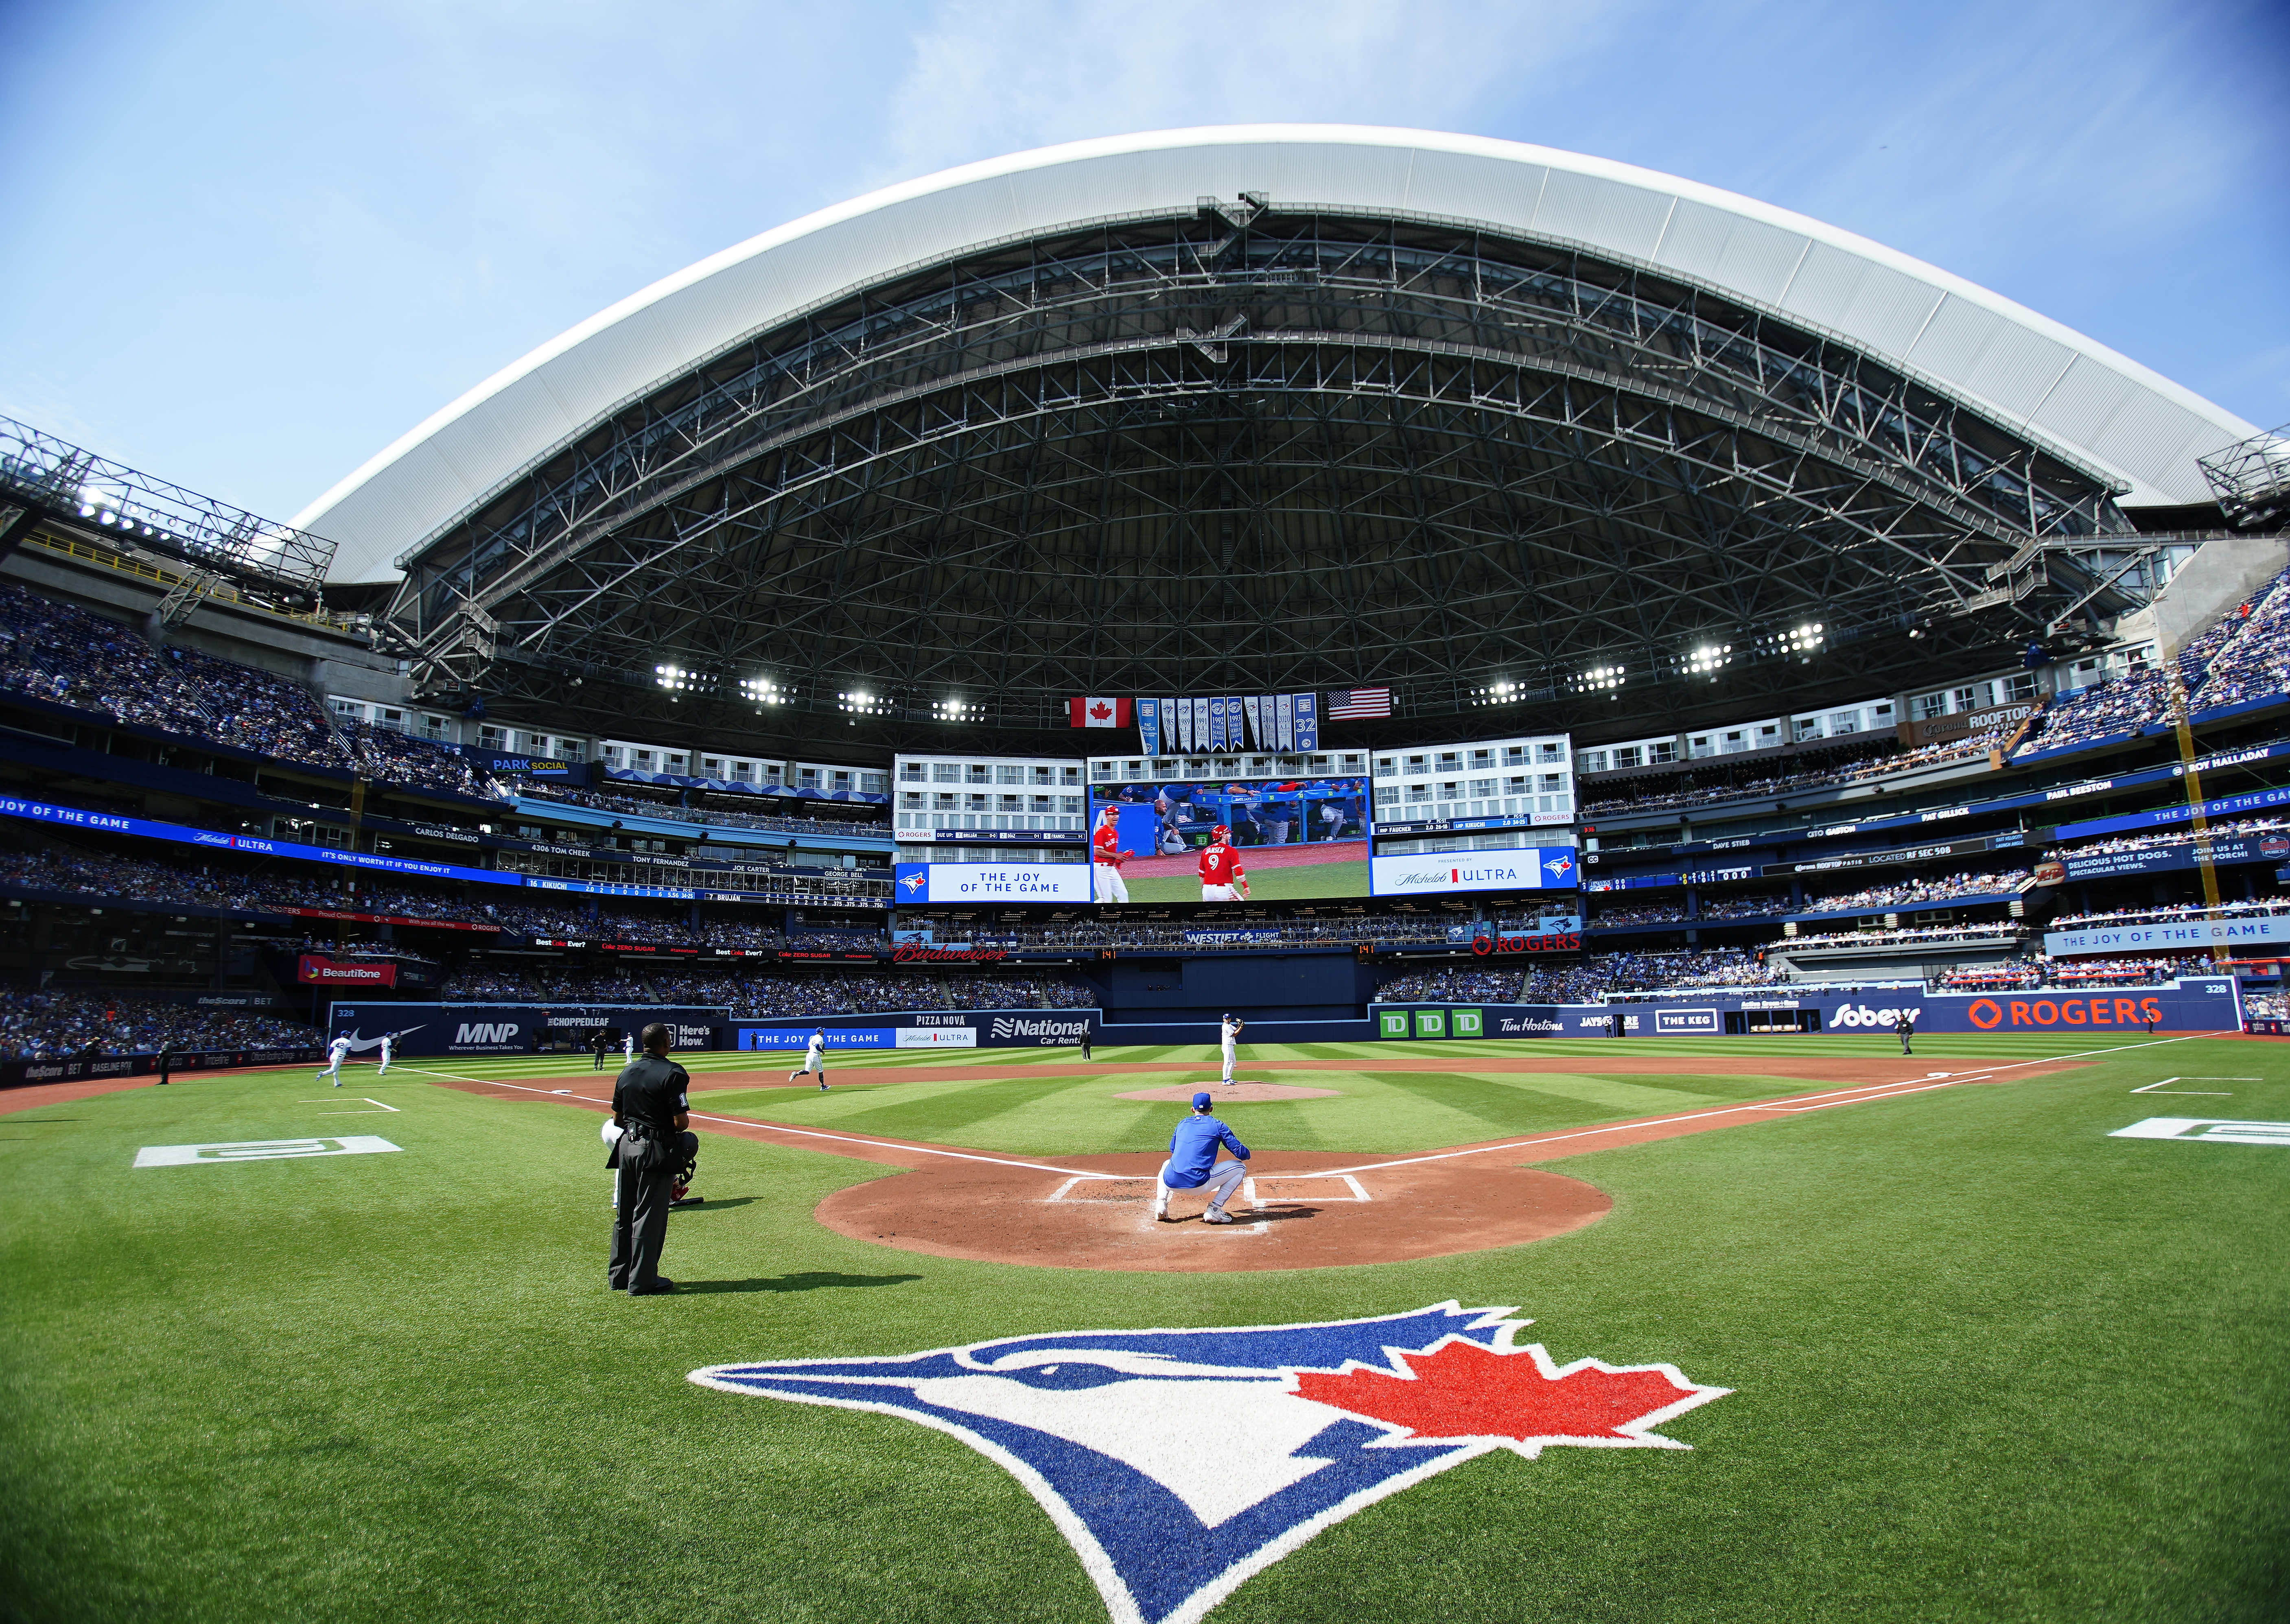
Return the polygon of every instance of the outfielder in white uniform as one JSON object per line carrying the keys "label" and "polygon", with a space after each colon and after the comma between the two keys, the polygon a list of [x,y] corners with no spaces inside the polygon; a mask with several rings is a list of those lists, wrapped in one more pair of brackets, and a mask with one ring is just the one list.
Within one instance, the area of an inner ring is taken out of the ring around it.
{"label": "outfielder in white uniform", "polygon": [[394,1034],[385,1034],[380,1040],[379,1054],[380,1063],[376,1076],[386,1075],[394,1055]]}
{"label": "outfielder in white uniform", "polygon": [[316,1081],[324,1081],[332,1076],[333,1087],[340,1087],[340,1071],[344,1061],[352,1051],[352,1041],[346,1036],[334,1037],[328,1048],[329,1068],[316,1074]]}
{"label": "outfielder in white uniform", "polygon": [[1221,1017],[1220,1029],[1223,1085],[1235,1085],[1236,1046],[1237,1037],[1245,1024],[1228,1012]]}
{"label": "outfielder in white uniform", "polygon": [[1101,903],[1127,903],[1130,900],[1120,869],[1122,863],[1135,855],[1135,852],[1120,849],[1117,809],[1109,805],[1101,812],[1099,827],[1093,836],[1093,872],[1095,878],[1095,900]]}
{"label": "outfielder in white uniform", "polygon": [[636,1038],[632,1033],[624,1035],[624,1066],[633,1064],[636,1049]]}
{"label": "outfielder in white uniform", "polygon": [[820,1092],[828,1092],[829,1087],[824,1073],[825,1038],[822,1027],[815,1030],[807,1043],[802,1068],[788,1075],[789,1083],[805,1075],[816,1075]]}

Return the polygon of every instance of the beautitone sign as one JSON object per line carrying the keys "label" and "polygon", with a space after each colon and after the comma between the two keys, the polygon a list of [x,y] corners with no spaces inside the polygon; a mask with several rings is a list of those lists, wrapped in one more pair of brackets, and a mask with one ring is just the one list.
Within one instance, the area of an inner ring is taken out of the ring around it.
{"label": "beautitone sign", "polygon": [[1406,896],[1530,890],[1578,889],[1580,878],[1579,861],[1573,846],[1380,855],[1370,859],[1370,892],[1376,896]]}
{"label": "beautitone sign", "polygon": [[2290,943],[2290,914],[2249,917],[2184,920],[2046,933],[2046,950],[2054,956],[2064,956],[2222,947],[2235,948]]}

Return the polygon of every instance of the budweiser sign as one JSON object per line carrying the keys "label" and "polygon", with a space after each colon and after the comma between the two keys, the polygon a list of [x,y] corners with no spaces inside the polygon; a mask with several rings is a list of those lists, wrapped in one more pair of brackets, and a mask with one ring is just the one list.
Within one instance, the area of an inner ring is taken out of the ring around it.
{"label": "budweiser sign", "polygon": [[927,962],[981,964],[1000,962],[1007,957],[1006,950],[999,948],[937,948],[909,943],[898,945],[891,955],[893,963]]}

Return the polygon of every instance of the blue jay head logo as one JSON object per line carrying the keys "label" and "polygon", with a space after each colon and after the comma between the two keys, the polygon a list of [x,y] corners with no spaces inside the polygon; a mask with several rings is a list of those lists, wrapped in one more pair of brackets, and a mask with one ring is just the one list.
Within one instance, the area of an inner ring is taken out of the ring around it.
{"label": "blue jay head logo", "polygon": [[1687,1448],[1652,1428],[1729,1390],[1690,1382],[1672,1364],[1610,1365],[1592,1358],[1557,1366],[1540,1344],[1513,1345],[1521,1321],[1507,1308],[1467,1309],[1452,1300],[1413,1312],[1348,1321],[1225,1329],[1079,1332],[1010,1338],[892,1357],[805,1360],[717,1366],[692,1372],[691,1380],[723,1391],[901,1416],[962,1439],[1018,1477],[1074,1547],[1116,1624],[1191,1624],[1254,1574],[1362,1508],[1466,1460],[1503,1448],[1533,1460],[1547,1446]]}
{"label": "blue jay head logo", "polygon": [[1571,855],[1562,852],[1545,860],[1542,866],[1552,875],[1555,880],[1563,881],[1565,876],[1573,871],[1574,865]]}

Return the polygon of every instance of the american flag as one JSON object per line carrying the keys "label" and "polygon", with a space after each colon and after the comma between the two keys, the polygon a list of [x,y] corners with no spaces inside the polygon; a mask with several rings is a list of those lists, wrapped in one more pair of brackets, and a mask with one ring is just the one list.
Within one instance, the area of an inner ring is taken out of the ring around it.
{"label": "american flag", "polygon": [[1387,687],[1373,687],[1328,692],[1325,717],[1329,720],[1389,717],[1392,715],[1391,691]]}

